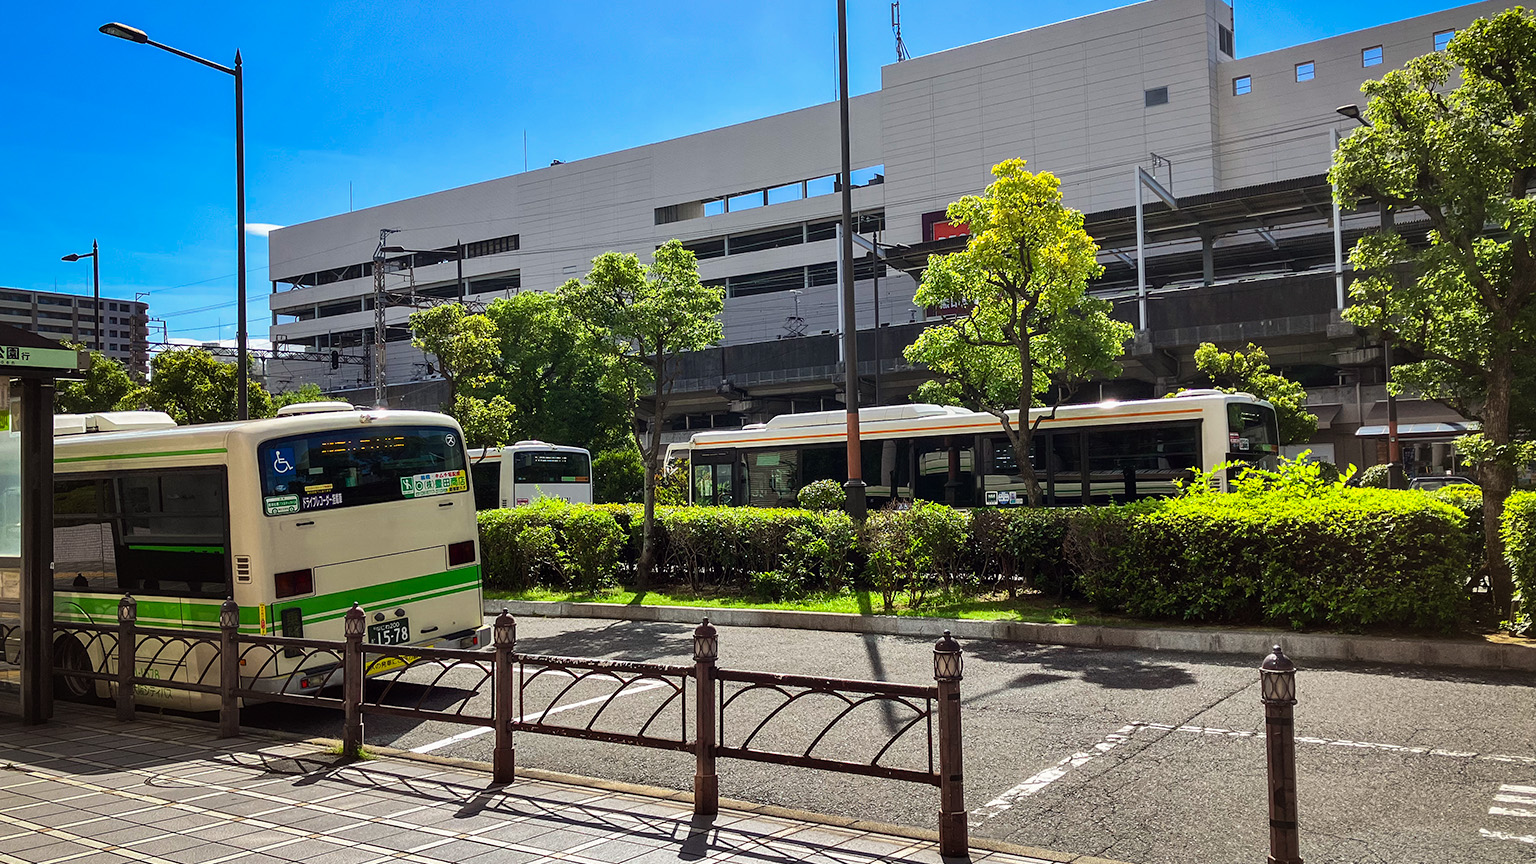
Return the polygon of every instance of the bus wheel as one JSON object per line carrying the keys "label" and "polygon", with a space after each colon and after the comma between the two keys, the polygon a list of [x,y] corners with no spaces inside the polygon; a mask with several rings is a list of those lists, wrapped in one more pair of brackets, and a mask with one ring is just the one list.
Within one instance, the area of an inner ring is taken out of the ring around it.
{"label": "bus wheel", "polygon": [[57,697],[71,701],[83,702],[98,701],[95,680],[69,673],[92,670],[89,654],[76,638],[65,636],[54,644],[54,690]]}

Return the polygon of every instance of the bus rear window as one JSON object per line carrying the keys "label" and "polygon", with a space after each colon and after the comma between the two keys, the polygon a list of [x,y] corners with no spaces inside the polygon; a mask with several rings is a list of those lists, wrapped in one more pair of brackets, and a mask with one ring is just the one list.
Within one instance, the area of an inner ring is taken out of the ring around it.
{"label": "bus rear window", "polygon": [[440,427],[371,427],[359,429],[315,433],[267,441],[258,448],[262,476],[264,513],[271,516],[443,495],[468,491],[469,483],[462,442],[456,430]]}
{"label": "bus rear window", "polygon": [[576,452],[521,452],[514,454],[514,482],[519,484],[528,483],[540,484],[559,483],[584,483],[590,481],[590,467],[588,454]]}

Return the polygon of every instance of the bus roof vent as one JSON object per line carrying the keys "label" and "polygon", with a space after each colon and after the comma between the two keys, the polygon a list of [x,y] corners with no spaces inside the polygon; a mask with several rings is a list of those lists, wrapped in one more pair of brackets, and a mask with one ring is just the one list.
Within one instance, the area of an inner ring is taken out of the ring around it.
{"label": "bus roof vent", "polygon": [[555,446],[539,440],[531,439],[517,441],[513,446],[533,446],[552,447]]}
{"label": "bus roof vent", "polygon": [[177,424],[170,416],[162,412],[148,411],[121,411],[71,415],[56,415],[54,419],[54,433],[56,437],[78,434],[175,428]]}
{"label": "bus roof vent", "polygon": [[278,409],[275,415],[281,417],[314,414],[350,412],[357,410],[356,406],[348,402],[342,401],[322,401],[318,402],[308,402],[291,404]]}
{"label": "bus roof vent", "polygon": [[1209,388],[1201,388],[1199,389],[1187,389],[1175,394],[1175,398],[1195,397],[1214,396],[1225,395],[1222,391]]}
{"label": "bus roof vent", "polygon": [[[927,417],[946,416],[958,413],[967,413],[964,409],[928,404],[906,404],[863,408],[859,414],[861,422],[872,422],[919,419]],[[798,428],[846,424],[846,411],[828,411],[780,415],[767,421],[764,427],[769,429]]]}

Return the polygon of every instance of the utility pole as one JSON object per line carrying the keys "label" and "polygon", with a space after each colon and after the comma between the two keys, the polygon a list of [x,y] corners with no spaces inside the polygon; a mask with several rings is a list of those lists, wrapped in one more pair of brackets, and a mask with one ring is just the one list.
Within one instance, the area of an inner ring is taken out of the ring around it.
{"label": "utility pole", "polygon": [[385,246],[389,235],[400,230],[384,228],[379,231],[379,243],[374,254],[373,263],[375,314],[375,338],[373,364],[375,403],[377,408],[388,408],[385,370],[386,320],[385,265]]}
{"label": "utility pole", "polygon": [[867,514],[866,485],[862,478],[862,461],[860,441],[859,395],[856,306],[854,291],[853,228],[852,219],[850,134],[847,48],[847,0],[838,0],[838,42],[840,95],[842,223],[840,260],[843,264],[841,278],[841,291],[844,314],[843,338],[845,371],[845,401],[847,409],[847,478],[845,484],[847,510],[855,521],[862,522]]}

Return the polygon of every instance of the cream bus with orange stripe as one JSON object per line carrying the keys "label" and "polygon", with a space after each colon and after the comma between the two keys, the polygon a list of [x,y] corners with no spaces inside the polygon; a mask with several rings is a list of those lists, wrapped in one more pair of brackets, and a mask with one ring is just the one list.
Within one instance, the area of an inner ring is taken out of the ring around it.
{"label": "cream bus with orange stripe", "polygon": [[[283,408],[278,418],[180,427],[158,412],[116,412],[55,417],[54,616],[60,628],[72,622],[115,623],[118,603],[126,593],[137,599],[139,626],[214,631],[224,598],[233,597],[240,607],[242,632],[342,640],[342,615],[355,601],[366,611],[366,643],[476,648],[485,645],[476,521],[461,428],[448,416],[428,412],[357,410],[345,403],[311,403]],[[333,684],[334,658],[264,657],[248,656],[244,671],[254,689],[304,691]],[[86,634],[62,634],[54,644],[58,686],[65,697],[108,696],[106,685],[68,674],[71,669],[104,667],[99,648]],[[141,647],[142,677],[217,680],[210,645],[191,658]],[[145,703],[196,710],[217,708],[217,696],[149,688],[136,695]]]}
{"label": "cream bus with orange stripe", "polygon": [[[1235,459],[1273,467],[1280,453],[1274,407],[1247,394],[1227,394],[1212,390],[1191,390],[1169,399],[1069,405],[1031,411],[1032,421],[1039,421],[1031,456],[1048,505],[1067,506],[1116,503],[1176,493],[1176,481]],[[860,410],[862,469],[871,508],[902,500],[922,499],[961,506],[1008,506],[1028,504],[1027,491],[1011,447],[996,417],[955,407],[913,403]],[[700,432],[668,450],[669,459],[688,458],[691,502],[717,505],[794,506],[798,491],[813,480],[846,478],[846,413],[839,411],[784,415],[736,430]],[[1225,477],[1214,480],[1225,490]]]}

